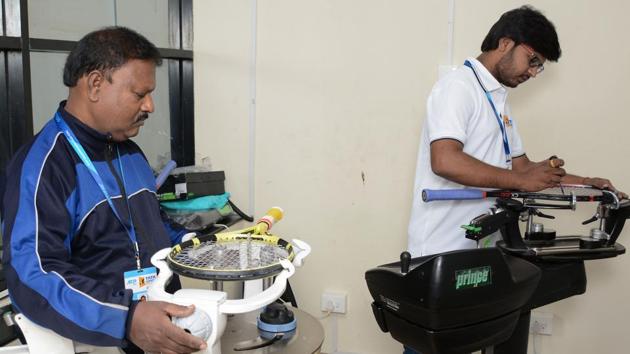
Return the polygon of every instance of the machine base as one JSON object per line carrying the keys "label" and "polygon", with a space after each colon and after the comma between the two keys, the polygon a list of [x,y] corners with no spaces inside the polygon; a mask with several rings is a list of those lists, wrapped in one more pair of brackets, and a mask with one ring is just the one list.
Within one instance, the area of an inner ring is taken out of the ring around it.
{"label": "machine base", "polygon": [[311,315],[299,309],[288,306],[294,314],[298,324],[296,332],[290,339],[278,341],[268,346],[243,352],[234,350],[235,347],[242,347],[251,346],[266,340],[260,340],[257,325],[257,318],[259,311],[236,315],[229,317],[225,331],[221,339],[222,354],[237,354],[241,353],[254,354],[315,354],[320,353],[321,348],[324,338],[324,329],[318,320]]}

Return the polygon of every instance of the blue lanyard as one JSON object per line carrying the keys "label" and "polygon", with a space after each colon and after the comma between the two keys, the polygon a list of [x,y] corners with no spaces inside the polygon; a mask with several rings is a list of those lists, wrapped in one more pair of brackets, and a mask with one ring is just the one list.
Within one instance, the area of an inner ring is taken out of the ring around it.
{"label": "blue lanyard", "polygon": [[502,115],[498,113],[490,93],[486,90],[481,81],[470,61],[466,60],[464,63],[464,65],[470,68],[473,72],[477,80],[485,94],[492,108],[498,123],[502,136],[504,151],[506,155],[506,163],[511,164],[511,155],[509,143],[507,135],[506,129],[503,123]]}
{"label": "blue lanyard", "polygon": [[[109,194],[106,189],[103,181],[90,158],[72,131],[57,111],[54,118],[57,125],[90,173],[102,192],[106,199],[114,214],[127,233],[134,247],[137,267],[139,271],[141,268],[139,253],[139,248],[129,205],[127,204],[129,213],[130,227],[125,224],[118,213]],[[120,155],[117,147],[117,153],[119,166],[124,187],[125,181]]]}

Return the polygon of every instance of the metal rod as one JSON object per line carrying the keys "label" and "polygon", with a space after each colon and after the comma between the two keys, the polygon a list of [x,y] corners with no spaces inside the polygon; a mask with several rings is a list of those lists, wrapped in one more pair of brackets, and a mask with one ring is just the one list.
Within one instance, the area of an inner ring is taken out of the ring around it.
{"label": "metal rod", "polygon": [[266,277],[268,278],[263,278],[263,290],[265,290],[269,288],[273,283],[274,277]]}
{"label": "metal rod", "polygon": [[582,249],[578,246],[573,247],[569,247],[553,249],[547,248],[533,248],[536,255],[547,255],[562,254],[566,254],[575,253],[576,250],[580,250],[580,254],[589,253],[597,253],[603,251],[610,251],[616,249],[613,247],[604,247],[592,249]]}
{"label": "metal rod", "polygon": [[223,291],[223,281],[218,281],[216,280],[211,282],[211,290],[219,291]]}

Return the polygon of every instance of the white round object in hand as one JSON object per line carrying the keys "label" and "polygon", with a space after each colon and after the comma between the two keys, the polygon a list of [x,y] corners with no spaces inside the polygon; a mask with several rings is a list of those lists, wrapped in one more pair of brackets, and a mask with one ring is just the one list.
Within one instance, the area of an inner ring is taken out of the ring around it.
{"label": "white round object in hand", "polygon": [[204,340],[207,340],[210,336],[212,329],[212,323],[208,314],[202,310],[197,308],[191,316],[185,317],[173,317],[172,322],[179,327],[184,329],[187,332],[191,334]]}

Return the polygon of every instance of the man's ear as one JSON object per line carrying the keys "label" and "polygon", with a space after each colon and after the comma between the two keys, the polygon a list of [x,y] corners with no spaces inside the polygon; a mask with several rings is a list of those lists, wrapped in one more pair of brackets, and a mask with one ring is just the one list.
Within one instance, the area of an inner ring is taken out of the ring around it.
{"label": "man's ear", "polygon": [[505,37],[503,37],[499,39],[499,41],[498,48],[499,52],[504,53],[508,52],[510,50],[514,47],[515,43],[511,38]]}
{"label": "man's ear", "polygon": [[106,79],[102,72],[98,70],[94,70],[86,75],[87,92],[87,96],[90,101],[95,102],[99,101],[101,87]]}

